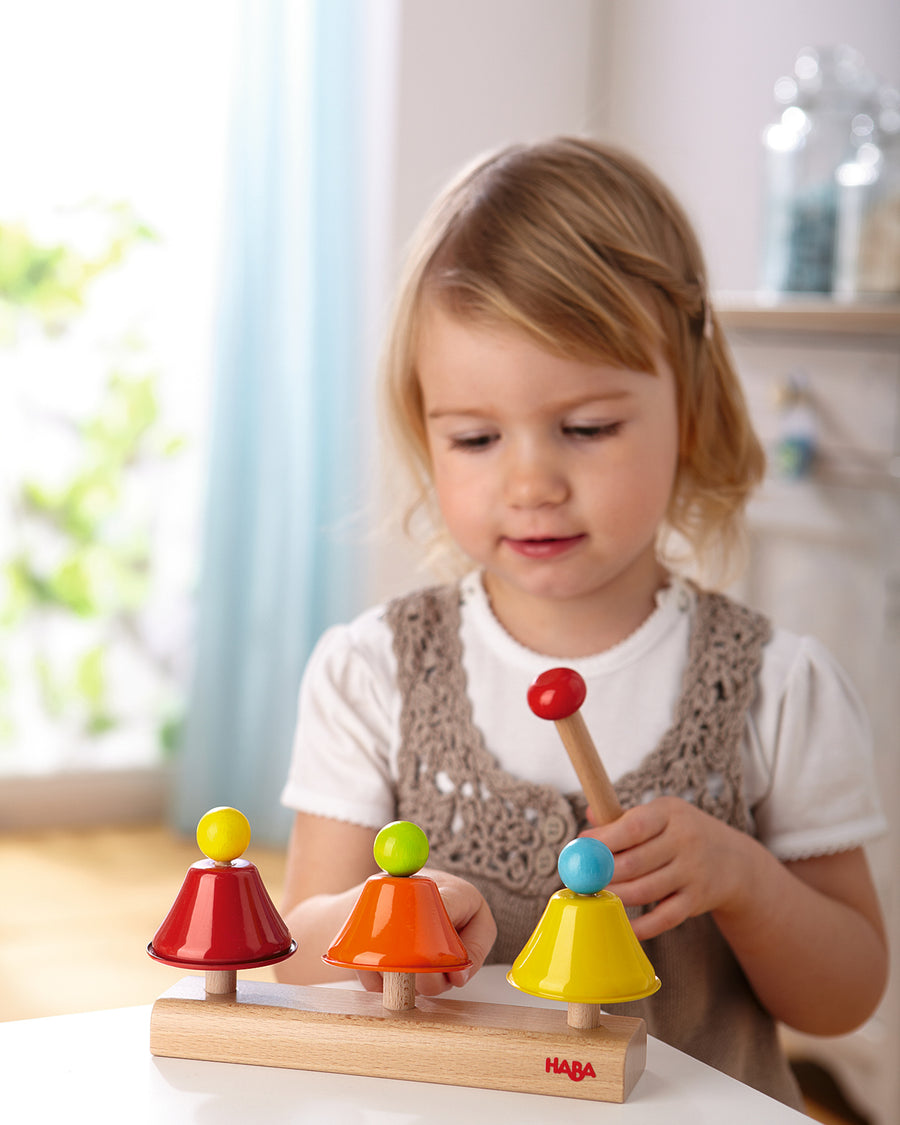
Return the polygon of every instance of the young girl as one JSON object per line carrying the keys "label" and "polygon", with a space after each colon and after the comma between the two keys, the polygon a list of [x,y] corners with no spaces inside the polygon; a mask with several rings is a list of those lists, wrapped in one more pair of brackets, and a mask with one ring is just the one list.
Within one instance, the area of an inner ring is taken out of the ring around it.
{"label": "young girl", "polygon": [[[286,917],[301,950],[282,967],[284,979],[311,982],[330,977],[320,958],[375,868],[371,844],[378,829],[395,818],[413,819],[429,834],[433,875],[474,964],[514,959],[559,883],[555,863],[562,845],[582,831],[598,836],[615,854],[614,882],[664,986],[653,998],[615,1009],[645,1016],[651,1033],[784,1101],[797,1103],[796,1089],[776,1042],[775,1020],[824,1035],[849,1031],[872,1014],[885,984],[887,943],[862,845],[882,831],[865,720],[839,669],[815,641],[772,629],[760,616],[679,576],[680,559],[724,563],[738,545],[744,504],[763,473],[763,459],[705,285],[702,258],[685,217],[664,187],[637,161],[594,142],[564,138],[501,151],[466,171],[435,204],[419,236],[400,292],[385,368],[386,402],[423,506],[465,561],[466,576],[380,606],[322,637],[303,681],[293,762],[283,801],[298,811],[289,854]],[[579,670],[589,687],[583,713],[626,812],[608,826],[593,828],[573,770],[554,728],[527,709],[526,690],[538,673],[561,663]],[[442,991],[466,978],[420,975],[420,991]]]}

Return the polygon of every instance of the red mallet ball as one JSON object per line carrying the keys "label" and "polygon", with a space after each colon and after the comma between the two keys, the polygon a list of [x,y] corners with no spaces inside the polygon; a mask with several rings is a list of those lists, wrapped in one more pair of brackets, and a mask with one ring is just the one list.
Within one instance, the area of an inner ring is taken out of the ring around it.
{"label": "red mallet ball", "polygon": [[572,669],[561,667],[548,670],[540,674],[528,689],[527,698],[529,706],[535,715],[543,719],[555,721],[569,717],[579,710],[586,697],[586,685],[581,675]]}

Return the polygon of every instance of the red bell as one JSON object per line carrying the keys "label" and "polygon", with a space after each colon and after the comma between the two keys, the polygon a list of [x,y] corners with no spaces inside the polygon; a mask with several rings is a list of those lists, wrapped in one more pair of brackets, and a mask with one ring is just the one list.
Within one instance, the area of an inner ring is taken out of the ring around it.
{"label": "red bell", "polygon": [[214,968],[247,969],[284,960],[295,951],[296,945],[267,892],[257,868],[250,862],[239,859],[225,866],[206,859],[193,864],[189,869],[177,898],[147,949],[151,957],[167,965],[200,970]]}
{"label": "red bell", "polygon": [[189,868],[179,894],[148,948],[150,957],[167,965],[204,971],[249,969],[286,960],[296,949],[296,944],[268,894],[256,865],[238,857],[249,841],[249,828],[243,815],[233,809],[215,809],[206,814],[198,828],[198,843],[210,858],[196,862]]}

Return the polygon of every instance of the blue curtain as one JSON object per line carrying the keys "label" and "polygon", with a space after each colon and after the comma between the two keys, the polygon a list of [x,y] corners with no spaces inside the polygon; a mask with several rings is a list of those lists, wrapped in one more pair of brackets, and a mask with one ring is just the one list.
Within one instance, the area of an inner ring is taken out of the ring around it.
{"label": "blue curtain", "polygon": [[206,514],[197,608],[195,667],[173,802],[174,825],[190,833],[207,808],[228,803],[245,811],[259,842],[280,843],[286,838],[292,816],[277,801],[286,776],[300,677],[312,645],[326,625],[356,613],[361,548],[348,530],[359,502],[361,402],[358,192],[362,191],[359,99],[361,0],[245,0],[236,71],[226,228],[223,241],[220,314],[214,379]]}

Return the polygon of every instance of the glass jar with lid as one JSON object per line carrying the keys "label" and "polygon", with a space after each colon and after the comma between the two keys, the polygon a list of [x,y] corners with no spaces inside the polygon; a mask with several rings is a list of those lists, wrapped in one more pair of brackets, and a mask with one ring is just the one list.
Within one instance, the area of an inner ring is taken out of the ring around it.
{"label": "glass jar with lid", "polygon": [[784,107],[779,120],[768,127],[764,135],[765,159],[765,201],[761,287],[772,293],[832,293],[834,285],[834,262],[838,204],[836,170],[854,156],[853,121],[871,111],[877,82],[859,52],[847,45],[822,49],[806,48],[797,55],[792,75],[779,79],[775,87],[776,98]]}
{"label": "glass jar with lid", "polygon": [[852,159],[837,169],[838,213],[835,264],[835,296],[844,299],[891,297],[900,296],[900,89],[884,86],[878,91],[878,115],[872,122],[871,135],[859,145]]}

